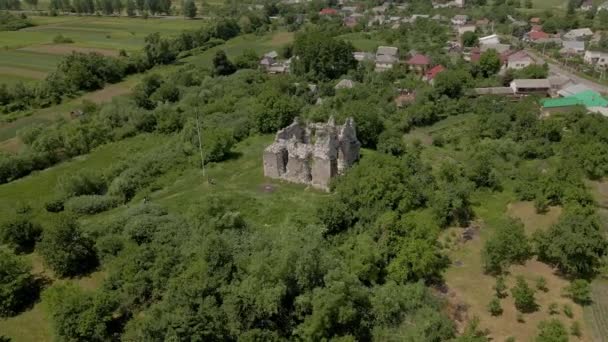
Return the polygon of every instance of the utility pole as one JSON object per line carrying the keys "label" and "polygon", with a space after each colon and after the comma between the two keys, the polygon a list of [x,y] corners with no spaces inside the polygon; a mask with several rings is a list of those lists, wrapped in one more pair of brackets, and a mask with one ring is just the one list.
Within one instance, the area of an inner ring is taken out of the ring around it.
{"label": "utility pole", "polygon": [[197,109],[196,114],[196,123],[198,139],[200,156],[201,158],[201,165],[203,173],[203,177],[207,176],[206,175],[205,168],[204,154],[203,153],[202,144],[201,131],[199,119],[199,113]]}

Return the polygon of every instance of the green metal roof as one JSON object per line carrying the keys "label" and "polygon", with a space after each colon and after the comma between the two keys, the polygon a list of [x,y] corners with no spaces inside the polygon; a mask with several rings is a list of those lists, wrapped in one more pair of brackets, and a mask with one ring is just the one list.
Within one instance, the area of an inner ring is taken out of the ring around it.
{"label": "green metal roof", "polygon": [[598,93],[591,90],[587,90],[571,96],[560,98],[551,99],[547,99],[542,102],[543,108],[554,108],[572,106],[578,105],[582,105],[586,107],[608,107],[608,101],[604,98]]}

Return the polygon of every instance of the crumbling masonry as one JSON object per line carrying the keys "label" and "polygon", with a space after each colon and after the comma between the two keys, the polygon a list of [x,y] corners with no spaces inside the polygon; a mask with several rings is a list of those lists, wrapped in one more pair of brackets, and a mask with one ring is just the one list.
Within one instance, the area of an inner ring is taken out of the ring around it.
{"label": "crumbling masonry", "polygon": [[359,159],[360,144],[356,135],[355,124],[352,118],[348,118],[344,125],[336,126],[334,119],[330,118],[327,123],[313,123],[306,125],[301,124],[296,117],[291,125],[279,131],[276,135],[275,141],[264,150],[263,160],[264,168],[264,175],[268,177],[282,179],[292,182],[308,184],[316,188],[328,190],[330,181],[332,177],[343,174],[346,169]]}

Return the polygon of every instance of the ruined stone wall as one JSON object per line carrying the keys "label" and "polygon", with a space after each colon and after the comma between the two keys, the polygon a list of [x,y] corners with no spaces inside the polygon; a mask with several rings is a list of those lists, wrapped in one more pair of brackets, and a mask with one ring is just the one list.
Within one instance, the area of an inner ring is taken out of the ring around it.
{"label": "ruined stone wall", "polygon": [[341,174],[355,162],[359,159],[360,143],[356,136],[355,123],[351,118],[347,119],[344,125],[337,126],[331,117],[327,123],[318,123],[306,125],[300,123],[297,119],[289,126],[277,132],[274,142],[266,148],[263,155],[264,175],[268,177],[282,179],[292,182],[308,184],[319,189],[328,190],[331,178]]}

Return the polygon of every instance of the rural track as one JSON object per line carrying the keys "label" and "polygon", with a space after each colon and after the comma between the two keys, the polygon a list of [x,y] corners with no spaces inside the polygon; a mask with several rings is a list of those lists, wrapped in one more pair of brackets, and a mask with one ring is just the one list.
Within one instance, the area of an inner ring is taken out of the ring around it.
{"label": "rural track", "polygon": [[549,67],[549,73],[552,74],[561,75],[567,77],[576,83],[582,84],[598,92],[603,94],[608,93],[608,87],[605,85],[583,78],[568,70],[556,63],[549,61],[542,57],[538,54],[526,48],[526,52],[538,63],[547,63]]}

